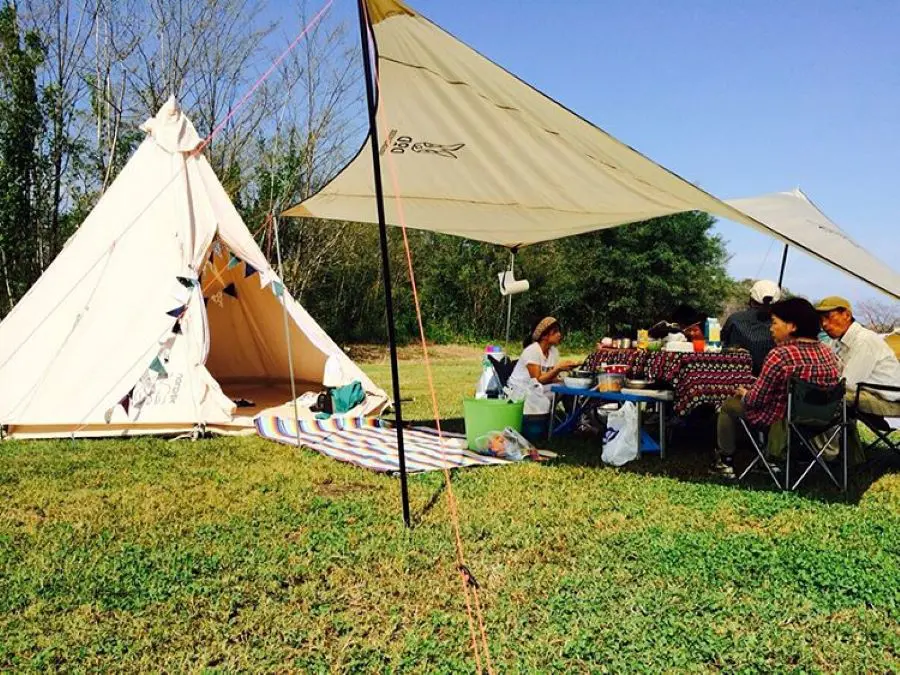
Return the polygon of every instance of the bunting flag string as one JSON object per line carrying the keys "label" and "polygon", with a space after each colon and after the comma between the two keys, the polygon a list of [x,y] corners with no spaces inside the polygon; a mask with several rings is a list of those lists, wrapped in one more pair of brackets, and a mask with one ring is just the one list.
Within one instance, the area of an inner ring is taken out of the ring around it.
{"label": "bunting flag string", "polygon": [[227,269],[232,269],[236,267],[241,264],[241,259],[236,256],[232,253],[230,253],[229,261],[227,265]]}
{"label": "bunting flag string", "polygon": [[284,285],[276,280],[272,282],[271,288],[274,294],[277,298],[282,298],[284,294]]}
{"label": "bunting flag string", "polygon": [[187,309],[187,305],[184,305],[168,311],[166,314],[176,319],[180,319],[183,316]]}
{"label": "bunting flag string", "polygon": [[237,298],[237,290],[234,282],[230,283],[222,289],[222,292],[232,297],[233,298]]}
{"label": "bunting flag string", "polygon": [[247,278],[258,272],[255,268],[249,263],[245,263],[245,272],[244,277]]}
{"label": "bunting flag string", "polygon": [[[173,334],[178,335],[184,334],[183,333],[181,325],[181,319],[178,319],[175,323],[172,330]],[[206,298],[204,298],[204,301],[206,301]]]}

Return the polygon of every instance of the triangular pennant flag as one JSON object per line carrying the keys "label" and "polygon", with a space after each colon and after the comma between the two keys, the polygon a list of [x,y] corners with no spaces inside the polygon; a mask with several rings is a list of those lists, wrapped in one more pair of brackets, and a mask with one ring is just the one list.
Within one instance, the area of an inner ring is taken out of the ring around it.
{"label": "triangular pennant flag", "polygon": [[210,298],[208,297],[204,297],[204,305],[208,306],[208,305]]}
{"label": "triangular pennant flag", "polygon": [[192,288],[198,284],[198,280],[190,278],[181,276],[177,276],[176,278],[181,285],[188,289]]}
{"label": "triangular pennant flag", "polygon": [[234,298],[237,298],[237,291],[234,283],[230,283],[223,288],[222,292]]}
{"label": "triangular pennant flag", "polygon": [[130,410],[131,402],[131,398],[135,389],[133,388],[118,402],[123,408],[127,416]]}
{"label": "triangular pennant flag", "polygon": [[212,251],[209,256],[208,260],[208,264],[213,264],[215,256],[215,251]]}
{"label": "triangular pennant flag", "polygon": [[272,281],[272,290],[275,295],[280,298],[284,295],[284,286],[281,282],[277,281]]}
{"label": "triangular pennant flag", "polygon": [[227,269],[231,269],[237,266],[241,263],[240,259],[232,253],[230,256],[229,261],[227,265]]}
{"label": "triangular pennant flag", "polygon": [[258,272],[257,271],[250,263],[249,263],[245,263],[245,278],[249,277]]}
{"label": "triangular pennant flag", "polygon": [[162,377],[168,373],[159,357],[155,357],[149,368],[156,373]]}
{"label": "triangular pennant flag", "polygon": [[167,316],[168,315],[177,319],[181,317],[186,311],[187,307],[185,304],[181,306],[167,312]]}
{"label": "triangular pennant flag", "polygon": [[[179,335],[183,333],[181,326],[180,319],[179,320],[175,322],[172,332],[176,335]],[[204,298],[205,303],[206,302],[207,298]]]}

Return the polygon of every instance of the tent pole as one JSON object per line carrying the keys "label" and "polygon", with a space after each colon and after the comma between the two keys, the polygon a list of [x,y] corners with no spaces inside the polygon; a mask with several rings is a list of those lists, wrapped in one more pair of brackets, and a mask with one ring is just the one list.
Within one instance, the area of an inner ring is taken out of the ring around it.
{"label": "tent pole", "polygon": [[[279,299],[283,310],[283,319],[290,376],[291,392],[294,415],[296,433],[297,447],[301,446],[299,423],[299,415],[294,370],[291,334],[286,304],[284,295]],[[284,285],[284,275],[277,216],[273,216],[274,238],[275,239],[278,273],[282,284]],[[284,291],[286,294],[287,290],[285,287]]]}
{"label": "tent pole", "polygon": [[778,283],[779,288],[781,288],[783,284],[783,280],[785,272],[786,265],[789,246],[785,244],[783,251],[779,276]]}
{"label": "tent pole", "polygon": [[[505,349],[509,348],[512,302],[512,294],[507,295],[507,313],[505,337]],[[515,259],[516,249],[510,249],[510,271],[514,272]]]}
{"label": "tent pole", "polygon": [[360,33],[366,90],[376,203],[379,227],[382,270],[389,344],[397,442],[398,451],[403,519],[407,527],[411,525],[403,431],[403,424],[395,328],[384,201],[376,118],[377,104],[375,97],[369,38],[369,28],[366,16],[365,0],[358,0]]}

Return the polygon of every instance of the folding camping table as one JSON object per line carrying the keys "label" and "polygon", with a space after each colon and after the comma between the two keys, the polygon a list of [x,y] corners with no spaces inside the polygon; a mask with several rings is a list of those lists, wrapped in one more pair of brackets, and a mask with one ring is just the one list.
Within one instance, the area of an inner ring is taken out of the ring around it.
{"label": "folding camping table", "polygon": [[[667,415],[667,404],[671,403],[674,397],[672,391],[652,390],[624,389],[620,392],[602,392],[595,389],[571,388],[560,385],[555,385],[550,388],[553,395],[551,411],[551,419],[548,431],[548,439],[555,434],[571,433],[587,405],[592,401],[615,402],[632,402],[636,404],[638,412],[638,426],[640,434],[640,452],[645,453],[659,453],[660,458],[665,458],[666,445]],[[660,405],[659,418],[659,433],[660,439],[658,443],[643,429],[641,403],[656,403]],[[573,398],[573,406],[561,423],[554,425],[552,416],[560,396],[569,396]]]}

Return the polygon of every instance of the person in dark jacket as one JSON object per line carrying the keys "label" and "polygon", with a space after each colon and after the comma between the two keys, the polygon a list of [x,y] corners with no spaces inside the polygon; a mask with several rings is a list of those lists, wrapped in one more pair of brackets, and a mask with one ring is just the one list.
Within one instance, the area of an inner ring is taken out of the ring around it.
{"label": "person in dark jacket", "polygon": [[721,336],[723,348],[741,348],[749,351],[753,362],[753,375],[759,374],[766,357],[775,346],[771,333],[771,321],[769,313],[770,306],[781,299],[781,290],[775,282],[761,279],[755,283],[751,289],[748,307],[735,313],[728,317],[722,329]]}

